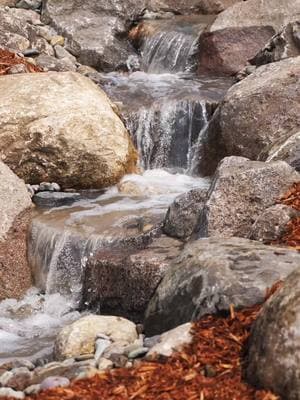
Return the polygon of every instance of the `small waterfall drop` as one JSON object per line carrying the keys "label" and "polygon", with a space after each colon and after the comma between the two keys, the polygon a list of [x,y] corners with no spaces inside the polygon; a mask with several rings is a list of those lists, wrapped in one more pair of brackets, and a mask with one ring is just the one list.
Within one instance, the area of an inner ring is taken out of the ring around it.
{"label": "small waterfall drop", "polygon": [[179,16],[169,19],[161,20],[144,21],[131,33],[135,40],[139,43],[138,47],[141,55],[141,62],[142,70],[151,74],[191,72],[195,69],[197,64],[198,40],[201,33],[211,20],[211,16],[198,16],[190,17]]}
{"label": "small waterfall drop", "polygon": [[188,170],[190,166],[189,156],[198,140],[198,136],[206,122],[207,111],[205,102],[200,100],[188,100],[158,103],[153,105],[149,108],[142,108],[135,114],[131,115],[127,124],[129,131],[132,132],[134,142],[139,152],[143,169],[168,168]]}

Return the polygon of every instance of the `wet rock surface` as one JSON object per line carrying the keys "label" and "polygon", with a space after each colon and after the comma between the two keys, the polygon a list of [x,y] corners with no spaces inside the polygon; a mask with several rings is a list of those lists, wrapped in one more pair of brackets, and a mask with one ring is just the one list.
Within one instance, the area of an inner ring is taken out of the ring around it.
{"label": "wet rock surface", "polygon": [[62,206],[71,205],[80,199],[81,197],[80,193],[71,193],[57,192],[59,193],[51,192],[39,192],[33,196],[33,202],[38,206],[44,208],[58,207]]}
{"label": "wet rock surface", "polygon": [[278,162],[268,163],[252,161],[239,157],[227,157],[220,163],[208,193],[208,198],[201,212],[197,229],[199,237],[218,236],[228,237],[229,236],[248,237],[251,229],[252,225],[262,212],[276,203],[279,198],[291,187],[293,183],[299,181],[300,177],[298,173],[286,163],[280,161]]}
{"label": "wet rock surface", "polygon": [[201,239],[187,245],[178,258],[173,262],[150,302],[145,316],[145,331],[147,335],[154,335],[175,327],[183,323],[197,319],[206,314],[217,313],[228,311],[231,305],[238,309],[263,302],[268,288],[278,281],[283,279],[300,266],[300,254],[296,251],[283,248],[266,246],[257,242],[239,238],[220,239],[216,238]]}
{"label": "wet rock surface", "polygon": [[179,254],[182,246],[180,242],[170,238],[162,236],[153,239],[144,249],[139,250],[134,247],[131,251],[121,248],[113,249],[107,249],[99,252],[88,261],[85,274],[85,278],[83,286],[83,295],[82,304],[83,308],[93,309],[103,314],[111,314],[124,316],[138,321],[142,320],[144,312],[154,292],[164,275],[173,259]]}
{"label": "wet rock surface", "polygon": [[299,347],[300,338],[299,331],[300,324],[299,317],[300,274],[299,269],[290,275],[285,282],[283,288],[272,298],[267,302],[252,330],[248,357],[249,361],[247,369],[247,377],[250,382],[261,387],[272,390],[283,398],[289,400],[296,400],[300,398],[300,394]]}
{"label": "wet rock surface", "polygon": [[170,206],[167,213],[164,221],[163,230],[166,234],[172,237],[182,239],[186,239],[190,237],[196,228],[198,223],[199,217],[208,195],[208,191],[204,189],[195,189],[184,194],[175,199],[175,200]]}

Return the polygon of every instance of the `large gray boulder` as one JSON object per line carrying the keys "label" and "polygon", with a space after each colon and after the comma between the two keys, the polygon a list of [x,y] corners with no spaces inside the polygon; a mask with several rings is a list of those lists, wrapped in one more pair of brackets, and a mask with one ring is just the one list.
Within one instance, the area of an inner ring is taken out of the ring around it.
{"label": "large gray boulder", "polygon": [[299,400],[300,398],[300,295],[300,264],[299,262],[297,270],[288,277],[283,286],[265,305],[262,311],[254,325],[250,336],[247,375],[248,380],[255,385],[270,390],[279,395],[286,400]]}
{"label": "large gray boulder", "polygon": [[57,182],[64,187],[91,188],[99,188],[114,184],[125,174],[133,170],[136,162],[136,153],[128,134],[120,118],[114,113],[110,99],[91,81],[77,73],[60,73],[23,74],[0,77],[0,90],[2,94],[0,110],[0,152],[1,156],[17,175],[22,178],[28,183]]}
{"label": "large gray boulder", "polygon": [[227,157],[220,164],[217,170],[210,189],[206,203],[201,213],[198,227],[199,237],[219,236],[226,237],[233,236],[248,237],[253,224],[264,210],[275,204],[280,197],[296,182],[300,181],[300,175],[291,167],[286,163],[281,161],[270,163],[258,162],[239,157]]}
{"label": "large gray boulder", "polygon": [[229,155],[235,155],[247,157],[253,160],[266,160],[274,145],[283,142],[300,130],[300,87],[299,83],[300,63],[300,56],[258,67],[254,73],[232,87],[219,107],[214,116],[207,133],[203,140],[203,151],[199,163],[199,170],[204,174],[211,174],[222,157]]}
{"label": "large gray boulder", "polygon": [[0,276],[0,299],[21,297],[31,285],[31,272],[27,260],[27,247],[26,242],[28,225],[30,218],[30,210],[32,206],[31,199],[24,182],[15,175],[4,163],[0,162],[0,218],[1,222],[0,227],[0,263],[1,267]]}
{"label": "large gray boulder", "polygon": [[108,0],[95,1],[93,0],[82,1],[74,0],[48,0],[44,2],[43,13],[43,21],[52,25],[61,34],[67,38],[66,47],[83,64],[89,65],[103,71],[110,71],[118,69],[126,69],[127,58],[134,52],[126,36],[131,20],[135,19],[143,9],[144,1],[136,2],[129,0],[125,2],[121,0],[114,1]]}
{"label": "large gray boulder", "polygon": [[254,26],[272,26],[277,32],[284,26],[291,22],[298,20],[300,16],[300,0],[248,0],[239,2],[228,8],[220,14],[218,16],[209,30],[214,31],[226,28]]}
{"label": "large gray boulder", "polygon": [[276,282],[283,279],[300,266],[300,254],[296,251],[283,248],[267,246],[247,239],[234,238],[226,239],[210,238],[198,240],[188,245],[176,260],[171,265],[150,302],[145,316],[145,329],[147,335],[153,335],[167,330],[186,322],[197,319],[206,314],[228,311],[231,304],[236,308],[248,307],[263,301],[267,291]]}

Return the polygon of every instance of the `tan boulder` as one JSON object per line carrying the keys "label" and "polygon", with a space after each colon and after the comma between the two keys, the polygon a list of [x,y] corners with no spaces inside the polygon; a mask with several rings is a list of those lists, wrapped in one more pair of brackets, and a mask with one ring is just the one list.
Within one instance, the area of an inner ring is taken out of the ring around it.
{"label": "tan boulder", "polygon": [[134,323],[121,317],[111,316],[104,316],[90,315],[80,319],[72,324],[65,327],[57,336],[55,344],[55,357],[58,359],[63,359],[70,358],[84,354],[90,354],[95,352],[95,342],[98,335],[104,335],[109,337],[111,341],[121,346],[125,346],[133,343],[138,337],[136,327]]}
{"label": "tan boulder", "polygon": [[15,175],[4,163],[0,162],[0,263],[1,267],[0,272],[0,300],[7,298],[14,298],[22,296],[31,285],[31,273],[27,261],[27,248],[26,241],[28,224],[30,219],[31,199],[24,182]]}
{"label": "tan boulder", "polygon": [[114,184],[125,174],[134,171],[137,155],[129,136],[120,118],[114,113],[110,100],[93,82],[79,74],[67,72],[65,73],[44,73],[28,75],[6,76],[0,78],[0,90],[2,94],[0,110],[0,153],[3,160],[13,169],[16,174],[28,183],[39,183],[43,181],[57,182],[64,187],[89,188],[100,188]]}

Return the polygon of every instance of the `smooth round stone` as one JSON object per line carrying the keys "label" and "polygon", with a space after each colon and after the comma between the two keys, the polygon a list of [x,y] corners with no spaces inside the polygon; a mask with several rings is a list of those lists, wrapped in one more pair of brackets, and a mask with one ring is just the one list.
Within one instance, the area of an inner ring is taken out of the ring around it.
{"label": "smooth round stone", "polygon": [[42,182],[39,186],[39,191],[42,192],[46,191],[53,192],[60,192],[61,190],[61,188],[59,184],[55,183],[46,182]]}
{"label": "smooth round stone", "polygon": [[75,202],[79,200],[81,197],[79,193],[75,193],[55,192],[41,192],[33,196],[33,201],[37,206],[45,208],[59,207],[64,206],[71,205]]}
{"label": "smooth round stone", "polygon": [[134,350],[128,354],[128,358],[130,359],[134,359],[142,357],[148,353],[149,349],[145,347],[141,347],[135,350]]}
{"label": "smooth round stone", "polygon": [[104,358],[100,358],[100,360],[98,362],[98,369],[101,370],[105,370],[112,369],[114,364],[113,363],[111,360]]}
{"label": "smooth round stone", "polygon": [[65,387],[70,385],[70,382],[68,378],[62,377],[47,377],[41,384],[41,385],[40,389],[43,390],[51,389],[59,387]]}
{"label": "smooth round stone", "polygon": [[39,384],[34,384],[36,385],[32,385],[25,389],[24,392],[27,395],[33,395],[38,393],[41,389],[41,385]]}

